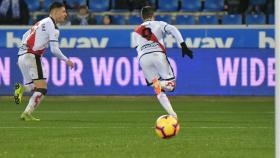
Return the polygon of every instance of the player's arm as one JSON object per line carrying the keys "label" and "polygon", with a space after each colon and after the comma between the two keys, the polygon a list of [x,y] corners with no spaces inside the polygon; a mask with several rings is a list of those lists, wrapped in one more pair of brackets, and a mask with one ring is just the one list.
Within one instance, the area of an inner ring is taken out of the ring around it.
{"label": "player's arm", "polygon": [[66,57],[61,51],[59,47],[58,42],[59,32],[55,30],[55,28],[53,24],[47,23],[46,26],[47,30],[49,34],[49,39],[50,49],[53,54],[58,58],[61,60],[65,61],[67,65],[71,67],[72,69],[74,66],[73,62]]}
{"label": "player's arm", "polygon": [[184,57],[186,55],[190,57],[192,60],[193,56],[193,52],[189,49],[184,41],[180,32],[175,26],[169,24],[165,24],[163,28],[165,32],[166,32],[173,35],[176,39],[179,44],[180,42],[180,44],[182,48],[182,57]]}

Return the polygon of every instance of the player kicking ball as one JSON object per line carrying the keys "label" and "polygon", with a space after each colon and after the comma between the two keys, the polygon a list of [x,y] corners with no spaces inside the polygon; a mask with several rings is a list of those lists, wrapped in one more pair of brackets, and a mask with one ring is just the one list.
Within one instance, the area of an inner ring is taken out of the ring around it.
{"label": "player kicking ball", "polygon": [[34,111],[39,105],[42,100],[47,93],[46,72],[43,65],[41,61],[41,57],[44,53],[46,47],[50,43],[50,48],[52,53],[61,60],[65,61],[67,65],[71,68],[75,67],[74,66],[73,62],[64,55],[59,48],[58,43],[59,32],[58,28],[56,24],[64,22],[67,15],[65,7],[62,3],[55,2],[50,5],[49,12],[50,12],[49,17],[45,18],[38,22],[30,29],[23,35],[22,40],[21,46],[18,53],[18,64],[22,74],[23,75],[24,85],[17,83],[15,85],[14,99],[16,104],[22,103],[22,97],[24,92],[33,92],[33,94],[29,100],[29,102],[24,111],[21,115],[20,118],[25,121],[39,121],[41,120],[36,118],[31,115]]}
{"label": "player kicking ball", "polygon": [[133,34],[133,39],[137,46],[138,58],[140,64],[143,72],[148,84],[153,87],[158,99],[160,103],[167,112],[169,114],[177,118],[177,114],[175,113],[167,96],[165,93],[167,91],[171,92],[174,91],[176,84],[174,73],[166,55],[166,51],[163,40],[163,36],[166,34],[172,34],[180,44],[182,48],[182,54],[183,58],[186,55],[192,59],[193,57],[193,51],[189,50],[184,41],[181,34],[177,28],[165,22],[161,21],[154,21],[154,9],[150,6],[146,6],[141,9],[141,16],[144,22],[136,28]]}

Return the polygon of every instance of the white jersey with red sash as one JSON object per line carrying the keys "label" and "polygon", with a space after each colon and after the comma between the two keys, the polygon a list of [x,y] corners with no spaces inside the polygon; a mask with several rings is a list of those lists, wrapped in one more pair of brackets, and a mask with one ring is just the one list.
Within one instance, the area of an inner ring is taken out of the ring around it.
{"label": "white jersey with red sash", "polygon": [[22,38],[22,42],[19,50],[18,55],[21,55],[25,53],[30,53],[41,56],[44,52],[45,48],[47,47],[49,42],[53,41],[57,42],[58,40],[59,35],[59,31],[54,21],[51,17],[47,17],[38,22],[30,29],[24,34]]}
{"label": "white jersey with red sash", "polygon": [[137,50],[139,62],[141,66],[148,85],[152,85],[152,80],[156,78],[160,80],[165,80],[169,81],[171,80],[175,80],[175,76],[172,68],[168,60],[166,55],[166,51],[163,40],[165,34],[172,34],[176,39],[178,43],[182,43],[183,39],[181,34],[177,28],[172,25],[166,23],[162,21],[146,21],[140,25],[134,30],[133,35],[133,41],[135,44]]}

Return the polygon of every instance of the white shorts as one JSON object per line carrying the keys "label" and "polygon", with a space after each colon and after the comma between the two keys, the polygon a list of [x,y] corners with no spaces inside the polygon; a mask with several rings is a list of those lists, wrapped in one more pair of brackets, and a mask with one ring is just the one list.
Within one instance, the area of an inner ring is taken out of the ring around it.
{"label": "white shorts", "polygon": [[43,64],[41,61],[41,57],[30,53],[25,53],[27,54],[20,55],[18,58],[18,64],[20,69],[23,76],[24,84],[29,84],[33,83],[33,80],[39,80],[46,79],[46,72],[44,68]]}
{"label": "white shorts", "polygon": [[150,52],[152,53],[145,54],[140,57],[139,62],[140,64],[145,77],[148,85],[150,85],[152,84],[152,80],[156,78],[160,80],[167,80],[167,81],[171,80],[175,80],[175,76],[172,68],[165,54],[161,52]]}

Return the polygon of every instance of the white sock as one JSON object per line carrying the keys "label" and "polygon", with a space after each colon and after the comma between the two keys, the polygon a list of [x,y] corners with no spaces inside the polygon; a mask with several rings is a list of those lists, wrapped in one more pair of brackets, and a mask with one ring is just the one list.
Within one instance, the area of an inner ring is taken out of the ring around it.
{"label": "white sock", "polygon": [[173,91],[175,87],[175,85],[174,81],[159,81],[160,83],[161,88],[165,91]]}
{"label": "white sock", "polygon": [[29,92],[33,91],[35,87],[34,84],[26,84],[28,85],[23,85],[24,87],[24,92]]}
{"label": "white sock", "polygon": [[177,118],[177,115],[174,111],[169,100],[167,96],[164,92],[162,92],[158,94],[157,97],[159,101],[162,106],[166,111],[167,113]]}
{"label": "white sock", "polygon": [[29,102],[24,112],[31,114],[35,109],[36,108],[37,108],[42,100],[43,100],[44,96],[41,92],[35,91],[29,100]]}

